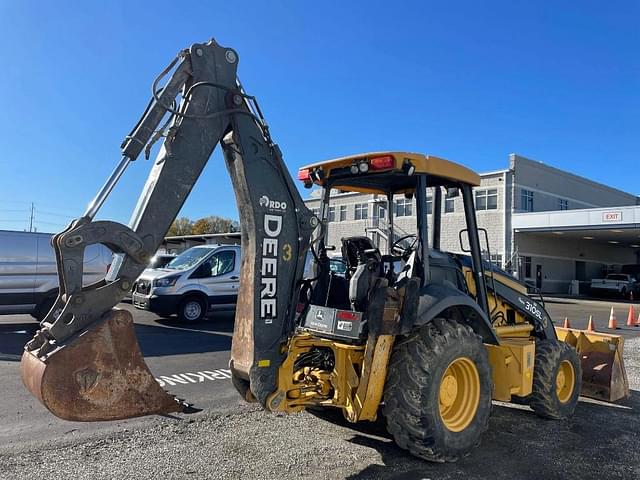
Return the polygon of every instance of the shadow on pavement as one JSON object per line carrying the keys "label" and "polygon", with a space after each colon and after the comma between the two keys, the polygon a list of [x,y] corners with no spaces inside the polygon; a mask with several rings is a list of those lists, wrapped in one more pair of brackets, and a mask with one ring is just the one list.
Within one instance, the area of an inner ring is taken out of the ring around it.
{"label": "shadow on pavement", "polygon": [[382,415],[378,415],[378,419],[374,422],[365,421],[356,423],[351,423],[345,419],[341,411],[335,408],[317,409],[308,408],[307,412],[314,416],[323,420],[342,427],[368,435],[372,435],[385,438],[391,441],[393,437],[387,432],[384,419]]}
{"label": "shadow on pavement", "polygon": [[0,361],[20,361],[25,344],[33,337],[39,326],[38,322],[26,322],[24,323],[14,323],[0,324]]}
{"label": "shadow on pavement", "polygon": [[[231,334],[234,325],[233,314],[216,314],[209,319],[191,324],[180,323],[176,320],[162,319],[156,322],[160,325],[135,324],[135,331],[144,356],[158,356],[213,352],[230,350],[231,344]],[[25,344],[32,338],[39,326],[39,323],[20,323],[0,324],[0,361],[20,361]]]}
{"label": "shadow on pavement", "polygon": [[204,320],[197,322],[182,322],[176,317],[169,317],[159,318],[155,320],[155,323],[165,326],[179,329],[192,330],[197,330],[232,333],[234,326],[234,320],[235,312],[230,311],[228,312],[218,312],[208,315]]}
{"label": "shadow on pavement", "polygon": [[494,405],[488,431],[483,436],[480,446],[467,457],[456,463],[436,464],[417,459],[395,445],[391,439],[372,432],[354,435],[350,442],[376,449],[381,454],[381,464],[372,464],[348,479],[367,479],[380,478],[402,480],[436,479],[441,480],[466,479],[581,479],[620,479],[637,478],[640,461],[640,451],[637,447],[640,428],[640,392],[632,391],[631,396],[624,404],[627,408],[581,401],[571,419],[564,421],[556,421],[539,418],[531,411],[508,406]]}
{"label": "shadow on pavement", "polygon": [[226,351],[231,349],[231,333],[234,325],[233,315],[218,315],[200,322],[188,323],[183,323],[175,319],[159,319],[155,321],[159,325],[136,324],[135,328],[142,352],[145,357]]}

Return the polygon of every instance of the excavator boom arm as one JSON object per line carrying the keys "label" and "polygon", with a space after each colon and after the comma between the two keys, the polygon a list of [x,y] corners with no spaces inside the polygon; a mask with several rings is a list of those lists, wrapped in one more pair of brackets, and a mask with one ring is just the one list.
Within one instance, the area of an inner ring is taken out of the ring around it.
{"label": "excavator boom arm", "polygon": [[[280,150],[271,140],[268,129],[253,98],[245,94],[237,78],[238,54],[234,51],[212,42],[196,44],[181,52],[160,76],[174,70],[164,87],[158,88],[159,77],[154,82],[151,102],[135,128],[122,144],[122,160],[84,215],[52,239],[58,265],[60,294],[35,336],[26,346],[22,367],[23,379],[28,388],[49,407],[59,388],[76,398],[75,412],[53,411],[64,418],[78,417],[77,409],[86,410],[82,420],[120,418],[157,412],[166,401],[145,401],[150,374],[139,354],[133,366],[120,345],[131,344],[129,337],[115,342],[112,335],[133,336],[131,322],[122,311],[113,313],[111,309],[122,300],[156,251],[217,145],[221,143],[238,202],[243,246],[241,277],[232,360],[232,367],[247,398],[254,397],[263,402],[276,388],[276,371],[282,361],[281,346],[292,332],[296,289],[302,275],[302,268],[315,218],[305,206],[282,160]],[[148,155],[151,145],[162,136],[164,140],[128,226],[108,221],[95,221],[94,217],[129,163],[137,158],[143,150]],[[107,278],[93,285],[83,286],[82,264],[85,247],[96,243],[104,244],[116,254]],[[114,408],[118,401],[108,396],[109,391],[122,391],[134,371],[146,371],[136,393],[141,400],[134,406]],[[81,349],[86,361],[76,366],[70,352]],[[109,379],[109,388],[100,388],[100,380]],[[145,410],[139,403],[155,404],[151,410]],[[90,399],[93,391],[100,391],[100,399]],[[100,409],[101,404],[110,406],[108,412]],[[127,350],[138,349],[136,341]],[[112,375],[119,368],[121,375]]]}

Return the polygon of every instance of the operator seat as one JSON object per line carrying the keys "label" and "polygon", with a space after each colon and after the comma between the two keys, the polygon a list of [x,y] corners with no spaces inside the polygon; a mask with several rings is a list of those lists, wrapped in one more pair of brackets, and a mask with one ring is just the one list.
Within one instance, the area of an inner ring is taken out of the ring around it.
{"label": "operator seat", "polygon": [[342,254],[347,264],[347,278],[349,282],[349,300],[353,309],[357,311],[365,311],[367,306],[369,294],[377,279],[382,276],[382,258],[379,250],[373,243],[369,237],[363,236],[349,237],[342,239]]}

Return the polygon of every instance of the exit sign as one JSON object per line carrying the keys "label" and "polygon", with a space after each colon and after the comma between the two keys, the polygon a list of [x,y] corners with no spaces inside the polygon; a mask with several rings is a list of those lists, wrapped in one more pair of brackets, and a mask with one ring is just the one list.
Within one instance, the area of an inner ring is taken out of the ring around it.
{"label": "exit sign", "polygon": [[603,212],[603,216],[602,220],[605,222],[615,222],[622,221],[622,211],[610,211],[606,212]]}

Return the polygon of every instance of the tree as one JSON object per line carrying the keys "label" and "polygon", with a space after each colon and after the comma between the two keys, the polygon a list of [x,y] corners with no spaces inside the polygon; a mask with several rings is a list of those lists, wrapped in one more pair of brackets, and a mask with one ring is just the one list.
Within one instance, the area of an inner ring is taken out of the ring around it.
{"label": "tree", "polygon": [[192,231],[194,235],[210,233],[211,227],[210,222],[205,218],[201,218],[194,222]]}
{"label": "tree", "polygon": [[166,235],[168,236],[172,236],[189,235],[193,233],[193,222],[189,218],[185,217],[175,219]]}
{"label": "tree", "polygon": [[193,225],[193,234],[229,233],[238,231],[238,223],[233,220],[217,216],[209,216],[197,220]]}

